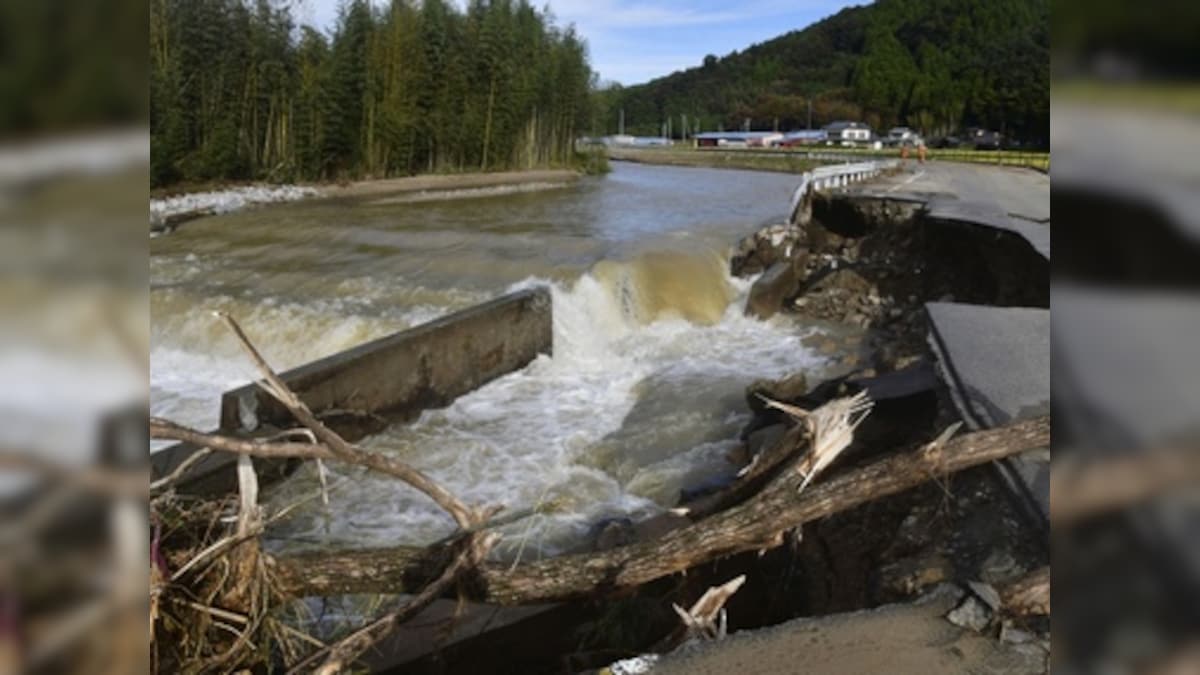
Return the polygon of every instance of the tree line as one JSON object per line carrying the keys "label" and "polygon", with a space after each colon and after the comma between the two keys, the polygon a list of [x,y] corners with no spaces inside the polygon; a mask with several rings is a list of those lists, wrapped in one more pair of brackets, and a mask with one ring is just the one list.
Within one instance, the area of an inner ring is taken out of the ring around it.
{"label": "tree line", "polygon": [[973,125],[1003,131],[1007,137],[1048,146],[1049,132],[1049,0],[879,0],[868,6],[848,8],[808,27],[720,58],[708,55],[700,66],[630,88],[612,87],[599,94],[605,130],[614,132],[622,108],[628,133],[660,135],[668,122],[675,138],[683,130],[777,129],[783,131],[821,125],[840,119],[865,121],[878,131],[900,123],[920,129],[928,136],[948,134]]}
{"label": "tree line", "polygon": [[447,0],[393,0],[387,3],[347,0],[329,35],[311,26],[298,26],[287,7],[270,0],[151,0],[150,37],[151,185],[181,181],[345,179],[473,170],[491,170],[564,165],[573,162],[573,139],[590,121],[589,93],[594,81],[584,43],[572,27],[558,28],[549,14],[534,8],[525,0],[471,0],[463,11]]}

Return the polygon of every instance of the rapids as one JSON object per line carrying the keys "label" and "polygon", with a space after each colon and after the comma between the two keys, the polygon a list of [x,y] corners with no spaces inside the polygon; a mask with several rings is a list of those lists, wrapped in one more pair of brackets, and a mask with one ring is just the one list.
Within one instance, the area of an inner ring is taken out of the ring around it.
{"label": "rapids", "polygon": [[[151,411],[204,429],[215,426],[219,393],[253,378],[253,370],[208,310],[224,309],[237,317],[277,369],[288,368],[515,289],[549,284],[553,295],[554,353],[460,398],[445,409],[428,411],[412,424],[394,426],[361,442],[366,447],[398,455],[434,476],[470,503],[504,504],[510,511],[540,505],[543,512],[507,526],[498,557],[539,557],[577,546],[598,518],[639,517],[673,505],[680,489],[730,473],[727,455],[747,417],[742,390],[751,380],[821,367],[822,360],[800,344],[807,330],[783,316],[764,323],[741,315],[749,283],[728,276],[727,253],[738,237],[783,214],[796,178],[777,174],[616,164],[614,173],[564,189],[458,201],[372,204],[335,200],[271,206],[199,220],[151,243]],[[390,479],[331,465],[331,505],[310,499],[272,533],[276,547],[377,546],[428,542],[450,532],[453,523],[422,496]],[[312,497],[316,472],[308,466],[268,493],[273,508]]]}

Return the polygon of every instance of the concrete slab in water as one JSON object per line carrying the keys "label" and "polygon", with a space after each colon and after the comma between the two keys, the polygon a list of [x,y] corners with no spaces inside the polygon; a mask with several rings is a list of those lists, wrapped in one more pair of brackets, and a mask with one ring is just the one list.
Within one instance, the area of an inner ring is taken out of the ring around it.
{"label": "concrete slab in water", "polygon": [[[549,289],[543,287],[516,292],[426,323],[355,347],[279,374],[316,414],[329,410],[349,410],[383,417],[388,422],[406,421],[427,409],[441,407],[496,378],[525,366],[540,354],[551,354],[553,338],[552,307]],[[291,414],[257,385],[251,383],[222,395],[219,432],[246,437],[268,433],[293,425]],[[200,492],[221,492],[232,488],[235,456],[216,452],[189,470],[179,487]],[[154,477],[167,475],[199,449],[183,442],[154,453],[150,458]],[[269,477],[288,471],[288,462],[255,460],[260,476]],[[363,434],[340,431],[351,442]]]}

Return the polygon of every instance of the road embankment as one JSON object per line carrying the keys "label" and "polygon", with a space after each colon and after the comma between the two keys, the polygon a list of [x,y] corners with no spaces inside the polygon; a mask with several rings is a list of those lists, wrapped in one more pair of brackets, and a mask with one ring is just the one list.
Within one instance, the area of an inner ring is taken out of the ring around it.
{"label": "road embankment", "polygon": [[733,150],[699,150],[687,148],[622,148],[615,147],[607,149],[609,160],[634,162],[646,164],[691,167],[754,170],[802,174],[823,162],[789,154],[751,153]]}

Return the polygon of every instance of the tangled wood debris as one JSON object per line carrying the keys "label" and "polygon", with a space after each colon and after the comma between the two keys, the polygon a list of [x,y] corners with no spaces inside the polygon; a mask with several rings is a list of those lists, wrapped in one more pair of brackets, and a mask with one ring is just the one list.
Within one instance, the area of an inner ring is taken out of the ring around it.
{"label": "tangled wood debris", "polygon": [[687,610],[674,603],[673,608],[683,623],[685,631],[685,641],[692,638],[720,639],[725,636],[727,624],[727,614],[724,606],[728,600],[745,582],[745,576],[741,575],[722,585],[711,588]]}
{"label": "tangled wood debris", "polygon": [[[303,429],[265,440],[204,433],[158,418],[150,419],[150,437],[191,442],[210,451],[238,454],[241,491],[239,500],[193,501],[176,494],[173,487],[186,467],[154,483],[150,495],[154,529],[152,591],[155,621],[151,632],[159,670],[224,671],[256,663],[283,663],[293,671],[343,672],[369,648],[444,594],[506,606],[600,597],[647,583],[732,554],[774,547],[791,531],[807,523],[913,487],[930,480],[1050,442],[1050,418],[1021,421],[1002,428],[942,439],[920,450],[874,460],[813,484],[851,444],[855,430],[873,407],[865,394],[833,400],[810,411],[774,401],[766,402],[801,422],[720,492],[684,510],[691,522],[652,541],[634,542],[602,552],[570,555],[504,566],[486,560],[500,536],[493,528],[513,518],[494,518],[503,507],[466,504],[426,474],[394,458],[355,447],[325,425],[274,372],[231,316],[219,314],[264,377],[258,384],[289,409]],[[272,555],[262,550],[257,537],[272,523],[292,511],[262,514],[250,457],[293,458],[351,464],[393,477],[422,492],[455,520],[457,532],[431,546]],[[412,594],[403,606],[367,623],[332,645],[324,644],[294,628],[288,616],[299,598],[356,593]],[[677,606],[683,636],[718,636],[724,631],[724,604],[746,580],[742,576],[710,590],[687,611]],[[233,527],[226,522],[231,510],[237,515]]]}

